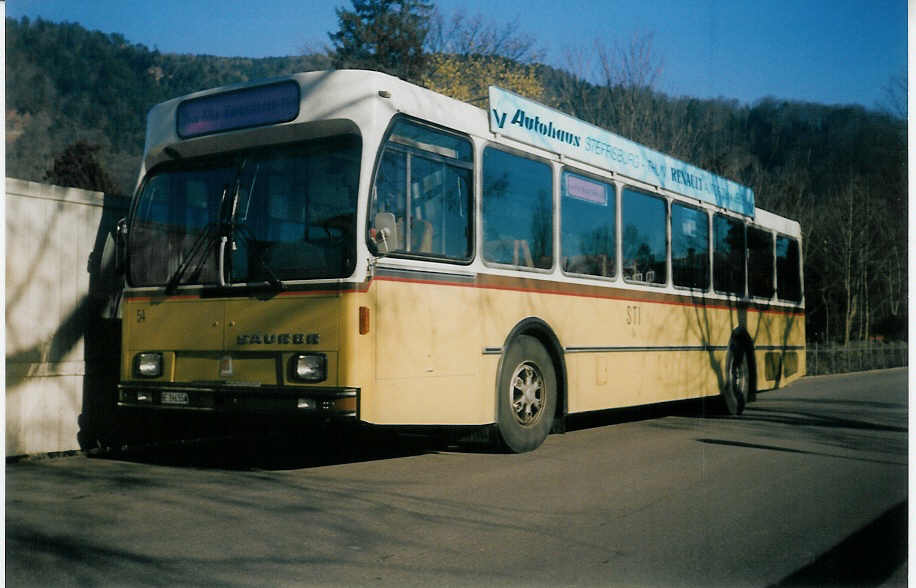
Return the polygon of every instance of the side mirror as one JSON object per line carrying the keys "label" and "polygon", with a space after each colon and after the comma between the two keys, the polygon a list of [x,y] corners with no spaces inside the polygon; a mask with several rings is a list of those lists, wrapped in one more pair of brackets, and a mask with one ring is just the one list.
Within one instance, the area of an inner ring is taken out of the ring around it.
{"label": "side mirror", "polygon": [[394,214],[390,212],[381,212],[376,214],[374,219],[373,226],[370,230],[370,237],[375,246],[377,255],[385,255],[397,248],[398,238],[396,220]]}
{"label": "side mirror", "polygon": [[116,224],[114,237],[115,245],[115,268],[118,273],[122,273],[126,270],[128,222],[126,218],[121,218]]}
{"label": "side mirror", "polygon": [[127,224],[126,219],[121,219],[116,224],[114,230],[108,233],[98,259],[98,266],[91,269],[94,273],[90,288],[91,294],[100,306],[100,316],[105,319],[120,318],[120,305],[126,267],[126,242]]}

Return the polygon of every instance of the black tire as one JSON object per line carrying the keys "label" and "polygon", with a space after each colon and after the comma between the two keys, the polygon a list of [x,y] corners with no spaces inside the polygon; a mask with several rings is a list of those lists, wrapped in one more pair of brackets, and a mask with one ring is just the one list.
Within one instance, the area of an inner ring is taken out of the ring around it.
{"label": "black tire", "polygon": [[728,352],[726,364],[725,384],[721,394],[723,412],[735,416],[742,414],[752,395],[751,373],[747,348],[734,342]]}
{"label": "black tire", "polygon": [[497,429],[503,445],[512,452],[519,453],[534,450],[543,443],[550,431],[556,406],[556,373],[552,360],[543,346],[536,338],[521,334],[513,340],[503,358],[497,386],[498,402],[498,416]]}

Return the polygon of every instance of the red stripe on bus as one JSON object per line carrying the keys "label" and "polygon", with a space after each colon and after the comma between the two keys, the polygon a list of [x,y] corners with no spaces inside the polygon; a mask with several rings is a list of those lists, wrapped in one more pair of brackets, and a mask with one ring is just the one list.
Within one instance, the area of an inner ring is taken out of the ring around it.
{"label": "red stripe on bus", "polygon": [[[332,295],[354,293],[364,293],[368,292],[369,286],[369,282],[361,282],[354,288],[327,290],[297,290],[278,292],[273,297],[290,297],[311,296]],[[140,295],[138,296],[126,294],[126,299],[132,302],[165,301],[192,300],[198,300],[204,297],[199,294],[173,295],[172,296],[152,295]]]}
{"label": "red stripe on bus", "polygon": [[[641,297],[639,292],[625,290],[630,295],[624,295],[608,293],[575,291],[579,285],[581,289],[600,288],[596,286],[573,284],[568,284],[574,290],[568,291],[539,287],[524,287],[520,286],[481,284],[477,282],[465,282],[408,278],[388,276],[376,276],[373,280],[432,285],[466,287],[491,290],[523,292],[531,292],[543,294],[648,303],[726,310],[740,310],[739,306],[716,303],[696,303],[683,300],[677,294],[648,292]],[[749,311],[762,313],[804,316],[804,310],[773,308],[761,308],[760,303],[748,302],[743,302]],[[500,275],[499,279],[523,281],[529,281],[529,278],[505,278]],[[612,288],[617,292],[624,292],[624,290]]]}
{"label": "red stripe on bus", "polygon": [[[663,292],[642,292],[580,284],[567,284],[565,289],[545,287],[544,282],[527,278],[482,275],[474,281],[464,282],[444,279],[440,280],[386,276],[377,276],[365,282],[355,284],[355,287],[330,290],[302,290],[278,292],[275,297],[299,297],[361,293],[369,292],[372,280],[418,284],[473,288],[477,289],[520,292],[528,293],[532,292],[551,295],[614,300],[722,310],[740,310],[740,306],[712,302],[695,302],[684,300],[684,296]],[[748,311],[771,314],[778,314],[804,316],[804,309],[764,308],[760,303],[750,302],[742,302]],[[189,295],[166,296],[135,296],[127,295],[127,299],[132,302],[193,300],[202,299],[201,295]],[[532,286],[512,285],[519,282],[529,282]],[[483,277],[483,284],[479,278]],[[496,283],[485,283],[491,281]]]}

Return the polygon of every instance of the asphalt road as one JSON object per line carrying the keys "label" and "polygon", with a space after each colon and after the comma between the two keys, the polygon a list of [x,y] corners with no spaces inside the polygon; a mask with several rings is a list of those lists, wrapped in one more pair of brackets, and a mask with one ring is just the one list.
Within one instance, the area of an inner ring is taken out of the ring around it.
{"label": "asphalt road", "polygon": [[569,433],[551,436],[539,450],[520,456],[452,446],[422,437],[373,438],[369,447],[345,447],[327,440],[281,434],[238,440],[220,439],[134,451],[120,458],[76,456],[16,462],[6,465],[6,581],[9,586],[115,585],[644,586],[886,585],[906,581],[907,438],[907,371],[896,370],[806,379],[780,391],[766,392],[739,418],[700,417],[697,403],[651,410],[616,412],[573,421]]}

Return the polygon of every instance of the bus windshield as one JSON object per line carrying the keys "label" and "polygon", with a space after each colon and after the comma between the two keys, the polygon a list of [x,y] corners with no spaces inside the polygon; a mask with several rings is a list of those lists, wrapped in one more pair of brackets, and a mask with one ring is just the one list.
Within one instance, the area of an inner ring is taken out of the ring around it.
{"label": "bus windshield", "polygon": [[129,282],[135,286],[222,285],[265,282],[280,285],[286,280],[347,277],[355,267],[355,221],[361,140],[352,134],[192,160],[180,160],[157,167],[148,175],[138,196],[128,238]]}

